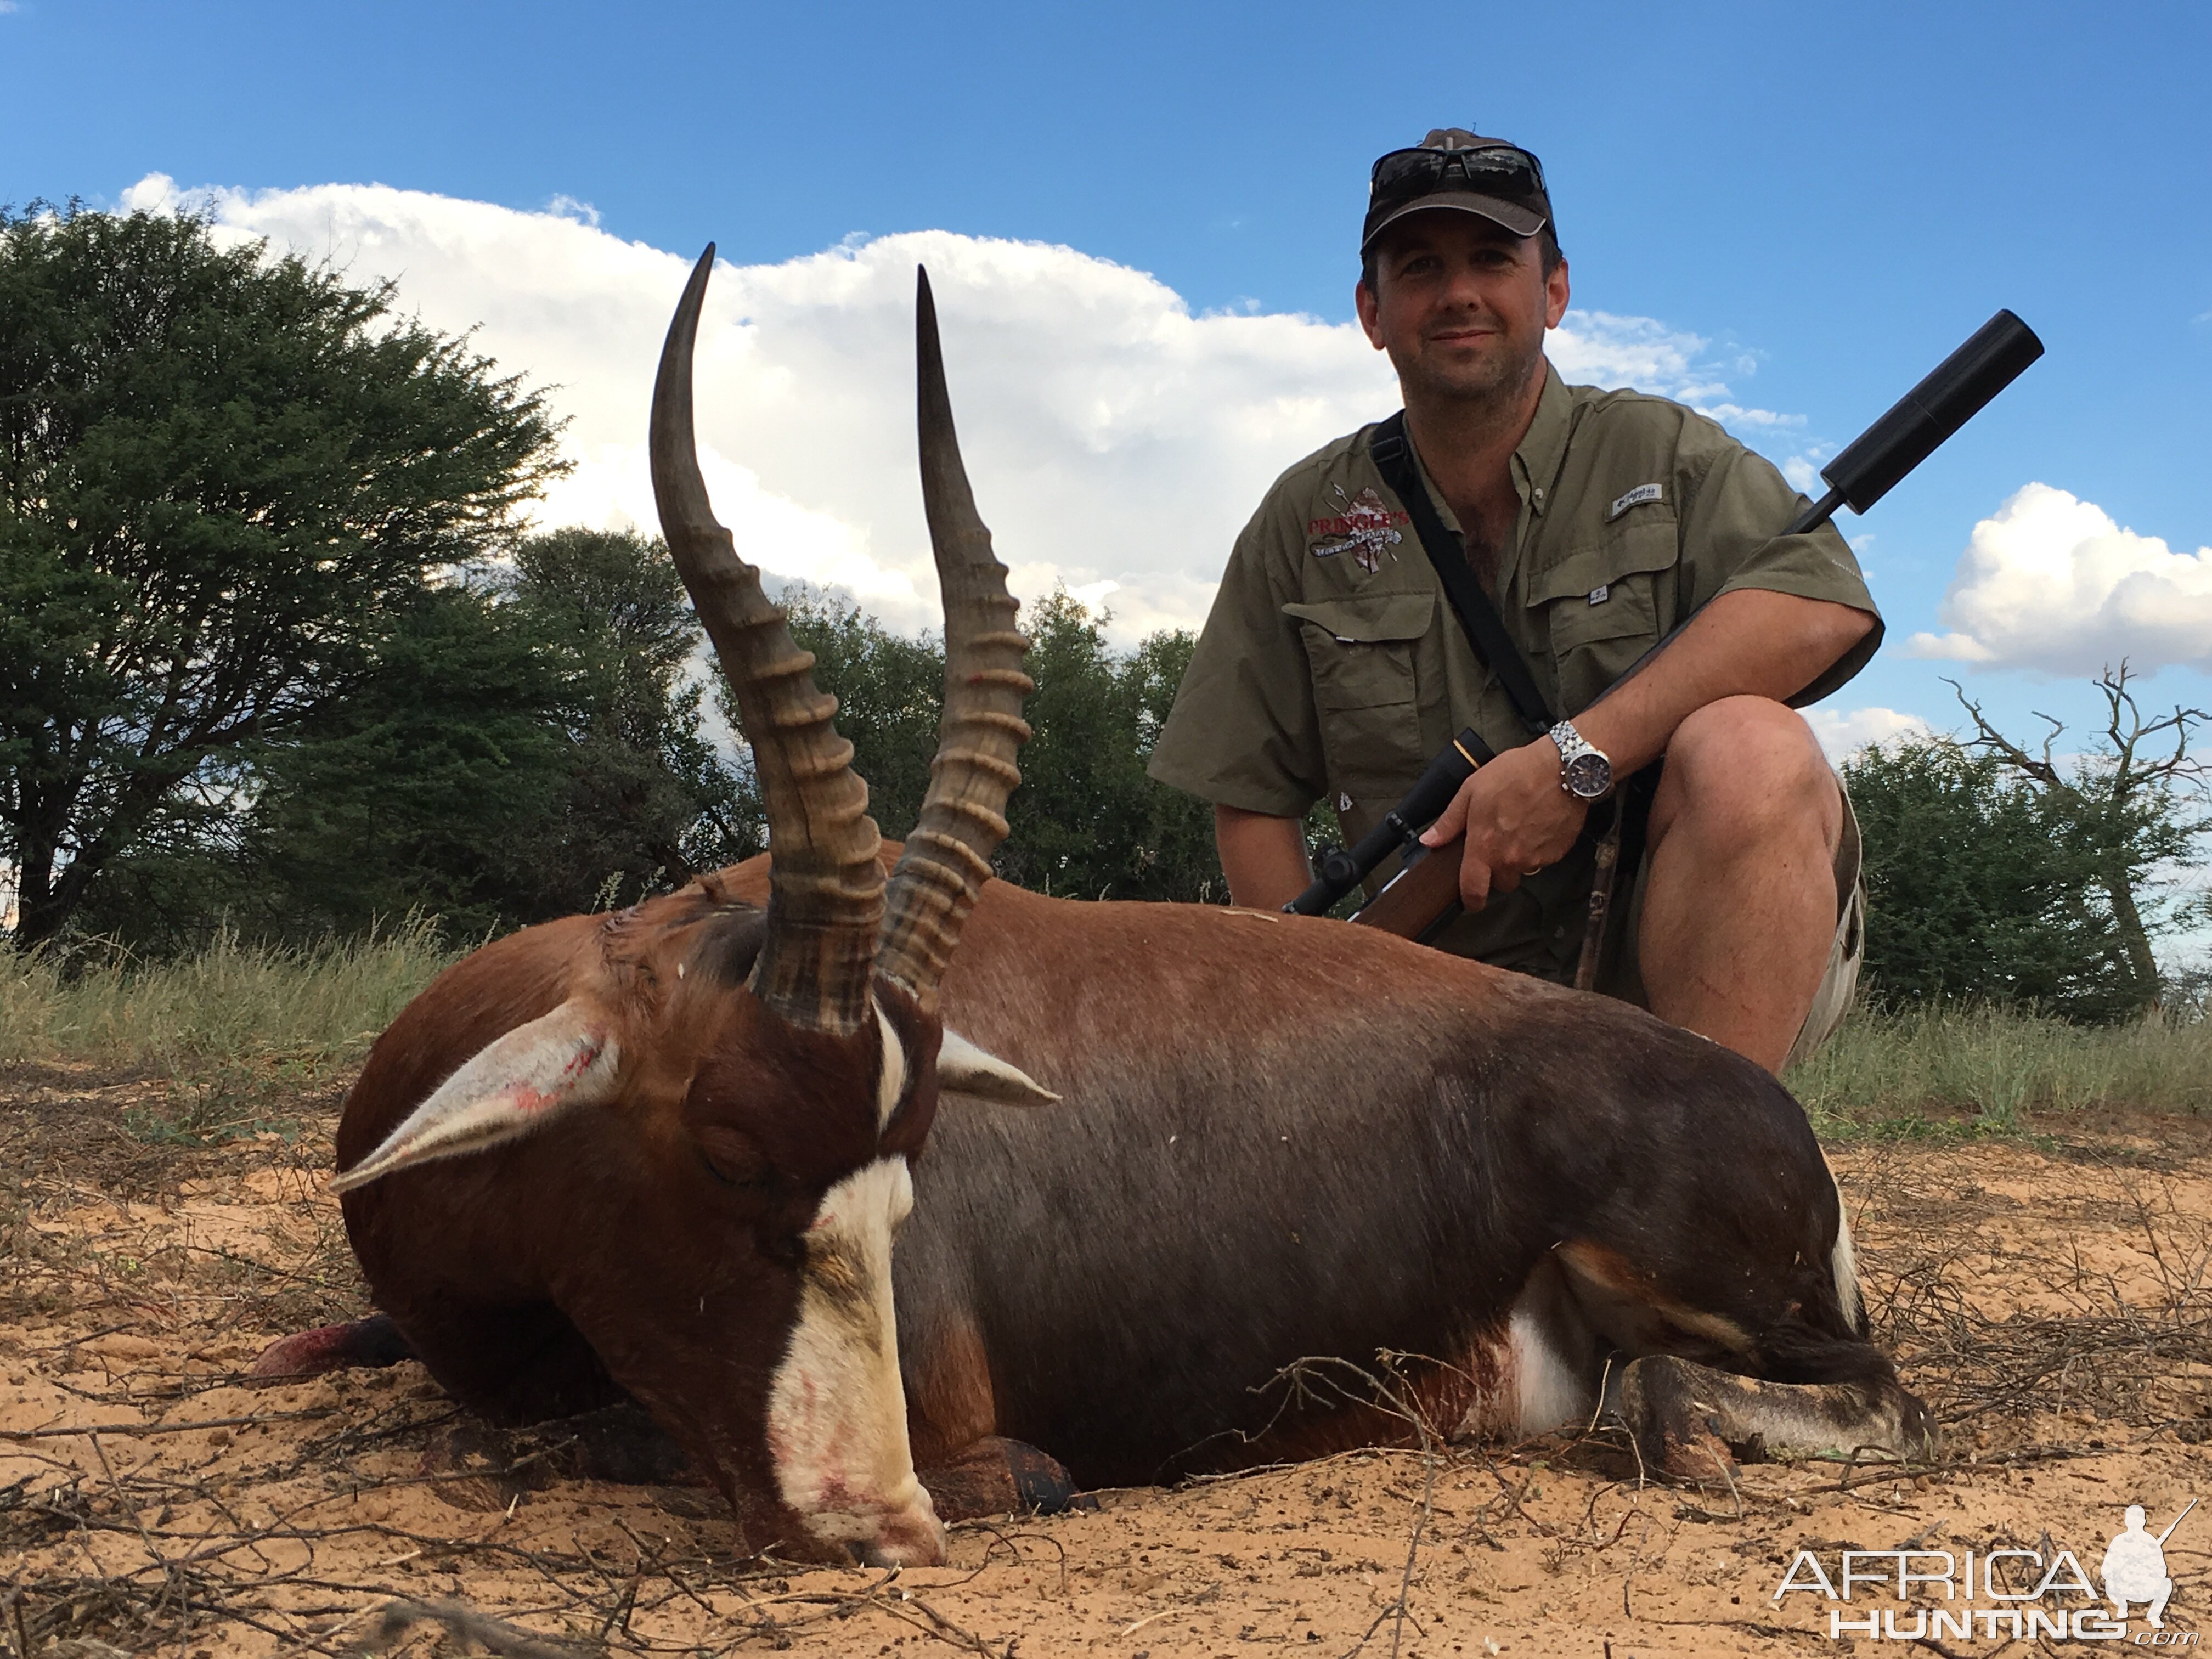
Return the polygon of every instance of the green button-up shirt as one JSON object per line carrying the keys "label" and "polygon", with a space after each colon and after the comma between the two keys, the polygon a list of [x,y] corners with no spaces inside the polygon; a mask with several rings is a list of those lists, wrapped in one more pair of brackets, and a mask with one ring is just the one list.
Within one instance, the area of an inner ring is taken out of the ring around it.
{"label": "green button-up shirt", "polygon": [[[1278,479],[1236,544],[1195,653],[1151,758],[1152,775],[1219,804],[1290,817],[1327,798],[1354,840],[1409,788],[1429,757],[1468,725],[1500,751],[1529,738],[1501,684],[1477,658],[1400,502],[1373,465],[1370,425],[1315,453]],[[1832,525],[1796,537],[1779,534],[1806,503],[1774,467],[1692,410],[1643,393],[1566,386],[1548,365],[1537,411],[1511,462],[1520,512],[1497,575],[1498,609],[1551,708],[1572,718],[1697,607],[1734,588],[1761,588],[1845,604],[1878,616],[1870,633],[1796,700],[1810,702],[1838,689],[1871,657],[1881,636],[1878,614],[1849,546]],[[1571,974],[1590,873],[1586,853],[1538,876],[1458,924],[1443,942],[1463,953],[1552,976]],[[1440,518],[1456,531],[1455,515],[1424,476]]]}

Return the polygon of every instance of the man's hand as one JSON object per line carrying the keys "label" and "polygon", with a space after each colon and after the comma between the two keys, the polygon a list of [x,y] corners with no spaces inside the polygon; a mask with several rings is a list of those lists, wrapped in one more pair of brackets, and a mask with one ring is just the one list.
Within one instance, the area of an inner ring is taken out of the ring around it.
{"label": "man's hand", "polygon": [[1560,787],[1560,751],[1547,737],[1505,752],[1479,769],[1466,781],[1448,808],[1420,837],[1425,846],[1439,847],[1465,835],[1460,875],[1461,902],[1470,911],[1481,909],[1492,892],[1513,891],[1523,878],[1565,857],[1583,828],[1588,806]]}

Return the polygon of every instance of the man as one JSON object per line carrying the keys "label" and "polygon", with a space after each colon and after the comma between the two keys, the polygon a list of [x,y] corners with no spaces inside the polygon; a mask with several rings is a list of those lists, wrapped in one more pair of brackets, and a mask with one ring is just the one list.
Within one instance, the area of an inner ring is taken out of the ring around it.
{"label": "man", "polygon": [[[1373,451],[1374,426],[1335,441],[1283,475],[1241,537],[1152,764],[1152,775],[1215,802],[1217,846],[1236,902],[1278,908],[1310,882],[1302,817],[1325,793],[1351,838],[1370,829],[1458,729],[1472,725],[1499,754],[1475,772],[1424,841],[1457,850],[1464,915],[1438,942],[1455,952],[1569,982],[1580,954],[1595,857],[1585,821],[1611,786],[1662,760],[1638,868],[1623,867],[1613,902],[1626,924],[1597,985],[1778,1070],[1832,1030],[1856,984],[1861,915],[1856,831],[1835,775],[1794,706],[1830,694],[1872,656],[1882,627],[1853,556],[1835,529],[1781,535],[1804,502],[1772,467],[1702,416],[1661,398],[1564,385],[1542,353],[1570,299],[1541,166],[1520,148],[1455,128],[1376,163],[1355,298],[1363,328],[1399,374],[1411,467],[1519,651],[1556,726],[1534,740],[1507,688],[1480,659]],[[1613,683],[1686,618],[1688,625],[1637,674]]]}

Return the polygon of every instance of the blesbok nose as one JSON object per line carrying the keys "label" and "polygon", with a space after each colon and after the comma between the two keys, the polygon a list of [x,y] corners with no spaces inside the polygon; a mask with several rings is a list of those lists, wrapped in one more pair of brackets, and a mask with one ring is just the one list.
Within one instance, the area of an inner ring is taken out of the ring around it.
{"label": "blesbok nose", "polygon": [[946,1557],[946,1533],[936,1515],[927,1492],[916,1486],[917,1501],[882,1519],[877,1537],[848,1544],[848,1550],[856,1565],[867,1567],[942,1565]]}

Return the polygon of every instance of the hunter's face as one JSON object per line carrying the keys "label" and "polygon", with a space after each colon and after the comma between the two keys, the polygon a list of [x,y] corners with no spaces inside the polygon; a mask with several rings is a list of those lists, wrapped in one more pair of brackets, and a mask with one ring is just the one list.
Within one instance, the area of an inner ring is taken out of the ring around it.
{"label": "hunter's face", "polygon": [[1356,297],[1360,319],[1372,344],[1389,353],[1409,402],[1419,397],[1478,403],[1516,397],[1540,368],[1544,333],[1563,318],[1569,299],[1567,268],[1563,259],[1547,277],[1542,267],[1540,238],[1517,236],[1478,215],[1450,209],[1415,213],[1391,226],[1376,248],[1376,287],[1359,286]]}

